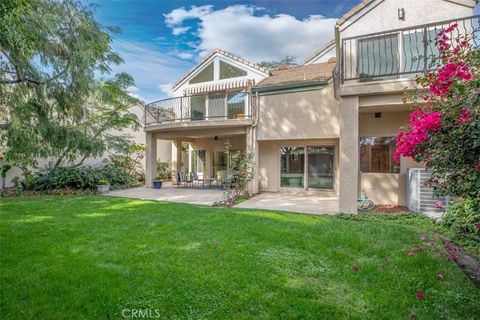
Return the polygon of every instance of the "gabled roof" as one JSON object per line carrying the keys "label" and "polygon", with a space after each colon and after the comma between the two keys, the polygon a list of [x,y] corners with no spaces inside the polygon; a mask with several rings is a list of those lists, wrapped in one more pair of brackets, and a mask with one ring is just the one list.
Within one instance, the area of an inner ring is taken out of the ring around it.
{"label": "gabled roof", "polygon": [[323,80],[329,80],[332,76],[332,72],[336,64],[336,58],[330,58],[328,62],[310,64],[308,65],[304,65],[282,69],[272,70],[270,76],[258,83],[257,88],[258,88],[289,84],[293,84],[316,81]]}
{"label": "gabled roof", "polygon": [[257,64],[244,59],[236,55],[221,49],[217,48],[208,53],[204,58],[191,69],[181,78],[172,85],[172,89],[175,90],[177,86],[181,84],[184,80],[194,73],[197,70],[213,56],[219,54],[239,62],[257,70],[268,75],[269,71],[265,68],[262,67]]}
{"label": "gabled roof", "polygon": [[335,39],[333,39],[330,41],[320,49],[305,59],[302,64],[306,64],[313,60],[314,60],[319,57],[326,53],[335,48]]}
{"label": "gabled roof", "polygon": [[341,25],[350,18],[357,13],[362,10],[369,5],[378,0],[362,0],[362,2],[355,6],[349,11],[342,16],[337,22],[336,24],[339,25]]}

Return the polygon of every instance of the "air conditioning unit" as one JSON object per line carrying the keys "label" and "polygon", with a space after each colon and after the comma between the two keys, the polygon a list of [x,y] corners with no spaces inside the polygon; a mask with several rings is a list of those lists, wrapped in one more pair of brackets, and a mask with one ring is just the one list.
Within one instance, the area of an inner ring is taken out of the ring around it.
{"label": "air conditioning unit", "polygon": [[434,197],[433,189],[425,184],[431,177],[431,172],[425,169],[419,168],[411,168],[408,170],[407,191],[407,205],[410,210],[417,212],[422,212],[434,217],[440,217],[443,213],[442,209],[435,207],[434,203],[438,201],[445,203],[447,203],[448,197]]}

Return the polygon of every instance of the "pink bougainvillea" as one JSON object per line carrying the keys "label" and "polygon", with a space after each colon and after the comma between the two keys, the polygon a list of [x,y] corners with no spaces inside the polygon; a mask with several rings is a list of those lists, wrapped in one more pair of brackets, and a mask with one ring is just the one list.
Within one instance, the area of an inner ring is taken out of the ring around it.
{"label": "pink bougainvillea", "polygon": [[460,114],[456,119],[456,123],[460,125],[465,124],[469,124],[472,120],[472,116],[470,110],[466,108],[462,108]]}
{"label": "pink bougainvillea", "polygon": [[408,125],[397,136],[397,148],[394,154],[394,158],[398,163],[402,156],[424,161],[427,167],[431,166],[429,153],[431,137],[436,134],[442,134],[443,130],[448,130],[452,123],[458,126],[463,126],[472,123],[474,116],[468,106],[460,107],[456,110],[440,107],[451,99],[452,90],[471,81],[478,76],[478,65],[469,61],[468,54],[471,50],[471,44],[467,37],[454,36],[454,32],[459,26],[455,23],[437,33],[438,37],[436,45],[439,51],[439,64],[436,71],[432,71],[416,80],[428,91],[420,96],[424,103],[415,103],[416,109],[411,113]]}
{"label": "pink bougainvillea", "polygon": [[440,201],[438,201],[434,203],[434,206],[439,209],[441,209],[444,205],[444,203]]}
{"label": "pink bougainvillea", "polygon": [[400,162],[400,156],[414,157],[415,153],[418,151],[419,145],[428,141],[428,135],[429,131],[435,131],[441,128],[442,121],[440,112],[426,112],[422,109],[417,109],[410,114],[409,121],[410,130],[400,131],[397,137],[397,149],[394,155],[394,159],[398,162]]}

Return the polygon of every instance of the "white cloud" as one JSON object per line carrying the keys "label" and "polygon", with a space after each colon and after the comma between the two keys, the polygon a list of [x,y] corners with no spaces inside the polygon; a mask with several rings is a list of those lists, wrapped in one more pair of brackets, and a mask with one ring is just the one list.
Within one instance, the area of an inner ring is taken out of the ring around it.
{"label": "white cloud", "polygon": [[173,28],[172,29],[172,34],[176,36],[184,33],[188,31],[189,29],[190,31],[190,27],[175,27]]}
{"label": "white cloud", "polygon": [[124,59],[125,63],[118,66],[113,67],[113,73],[126,72],[133,76],[135,83],[135,87],[130,87],[129,91],[133,96],[137,95],[147,102],[160,99],[166,95],[160,90],[158,84],[174,82],[183,75],[183,73],[191,67],[191,63],[165,52],[161,52],[158,48],[141,43],[119,40],[115,40],[112,46]]}
{"label": "white cloud", "polygon": [[301,20],[287,14],[282,14],[274,16],[266,15],[256,15],[262,8],[246,5],[234,5],[218,10],[212,10],[211,6],[202,10],[198,7],[192,6],[190,10],[183,8],[176,9],[165,16],[167,25],[171,26],[182,27],[184,22],[191,19],[199,19],[198,28],[195,33],[199,38],[199,43],[196,48],[200,56],[216,48],[221,48],[236,54],[242,57],[256,62],[278,60],[288,55],[296,57],[298,63],[319,49],[334,37],[334,26],[336,19],[332,18],[326,18],[320,15],[313,15]]}
{"label": "white cloud", "polygon": [[179,58],[184,60],[188,60],[193,58],[193,54],[188,52],[180,52],[177,54],[177,58],[178,56]]}
{"label": "white cloud", "polygon": [[166,84],[162,84],[158,85],[158,88],[165,94],[170,97],[173,97],[175,95],[173,90],[172,89],[172,83],[168,83]]}
{"label": "white cloud", "polygon": [[189,10],[186,10],[185,7],[178,8],[173,10],[169,13],[164,15],[166,24],[171,28],[182,23],[186,20],[191,19],[200,18],[208,14],[212,11],[213,5],[207,5],[198,7],[193,5]]}

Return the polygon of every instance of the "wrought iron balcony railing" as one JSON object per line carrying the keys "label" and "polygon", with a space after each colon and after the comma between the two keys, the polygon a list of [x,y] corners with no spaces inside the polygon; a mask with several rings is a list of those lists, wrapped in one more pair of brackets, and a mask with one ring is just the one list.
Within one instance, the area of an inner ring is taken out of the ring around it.
{"label": "wrought iron balcony railing", "polygon": [[350,80],[365,81],[373,81],[412,77],[416,74],[428,72],[435,69],[435,60],[439,53],[436,44],[438,33],[453,24],[458,24],[452,33],[452,39],[461,36],[467,36],[473,47],[478,49],[480,45],[480,15],[401,29],[397,29],[341,39],[340,58],[334,73],[334,78],[340,83]]}
{"label": "wrought iron balcony railing", "polygon": [[251,98],[250,94],[244,91],[236,91],[234,92],[217,92],[200,95],[195,95],[178,97],[161,100],[146,105],[145,110],[145,118],[144,116],[145,125],[158,124],[165,124],[182,122],[235,119],[239,120],[251,118],[253,116]]}

